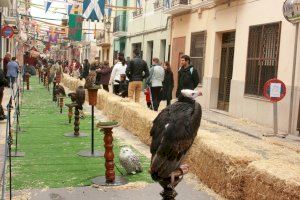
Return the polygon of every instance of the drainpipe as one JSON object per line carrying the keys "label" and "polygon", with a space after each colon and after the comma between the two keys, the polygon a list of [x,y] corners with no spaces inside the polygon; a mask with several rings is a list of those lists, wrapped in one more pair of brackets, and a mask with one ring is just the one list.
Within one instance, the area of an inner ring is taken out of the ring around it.
{"label": "drainpipe", "polygon": [[292,78],[291,94],[289,115],[289,119],[288,134],[291,134],[292,126],[293,106],[294,100],[295,81],[295,76],[297,60],[297,53],[298,39],[299,27],[299,23],[296,23],[295,36],[294,53],[293,63]]}

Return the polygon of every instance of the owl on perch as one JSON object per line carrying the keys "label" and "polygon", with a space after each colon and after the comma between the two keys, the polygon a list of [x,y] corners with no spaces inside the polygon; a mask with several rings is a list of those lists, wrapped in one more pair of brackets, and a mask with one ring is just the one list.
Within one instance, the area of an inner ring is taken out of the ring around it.
{"label": "owl on perch", "polygon": [[142,167],[139,158],[132,150],[132,149],[126,146],[125,146],[120,149],[119,160],[120,163],[125,170],[126,170],[127,174],[135,174],[141,172],[142,172]]}

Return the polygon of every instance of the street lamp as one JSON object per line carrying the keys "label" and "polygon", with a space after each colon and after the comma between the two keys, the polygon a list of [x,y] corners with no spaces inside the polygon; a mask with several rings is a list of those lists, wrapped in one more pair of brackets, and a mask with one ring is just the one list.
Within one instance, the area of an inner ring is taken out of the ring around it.
{"label": "street lamp", "polygon": [[110,32],[111,24],[110,20],[108,17],[105,21],[105,27],[108,33]]}

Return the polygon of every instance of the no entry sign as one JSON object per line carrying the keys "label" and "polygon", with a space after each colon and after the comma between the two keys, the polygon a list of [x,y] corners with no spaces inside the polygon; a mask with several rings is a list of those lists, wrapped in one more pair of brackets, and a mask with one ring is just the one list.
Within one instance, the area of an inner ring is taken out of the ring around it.
{"label": "no entry sign", "polygon": [[2,32],[2,36],[5,38],[11,38],[14,34],[13,28],[9,26],[4,26],[1,31]]}
{"label": "no entry sign", "polygon": [[264,96],[272,102],[277,102],[281,100],[285,97],[286,93],[286,87],[284,83],[280,80],[276,79],[272,79],[268,81],[267,81],[264,86],[264,90],[263,92]]}

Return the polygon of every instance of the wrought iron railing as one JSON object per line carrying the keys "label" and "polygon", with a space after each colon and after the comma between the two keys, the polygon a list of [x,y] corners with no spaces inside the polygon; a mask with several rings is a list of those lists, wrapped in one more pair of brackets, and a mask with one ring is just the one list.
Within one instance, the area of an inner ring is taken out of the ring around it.
{"label": "wrought iron railing", "polygon": [[133,17],[137,17],[142,15],[143,12],[142,9],[139,9],[137,10],[132,13],[133,15]]}
{"label": "wrought iron railing", "polygon": [[189,5],[191,4],[191,0],[171,0],[173,1],[169,0],[164,0],[164,7],[169,8],[179,5]]}
{"label": "wrought iron railing", "polygon": [[126,14],[121,14],[123,15],[118,15],[118,16],[114,18],[113,27],[113,32],[123,31],[127,31],[126,28],[126,21],[127,17]]}
{"label": "wrought iron railing", "polygon": [[154,3],[154,9],[158,9],[163,7],[164,5],[164,0],[156,0]]}

